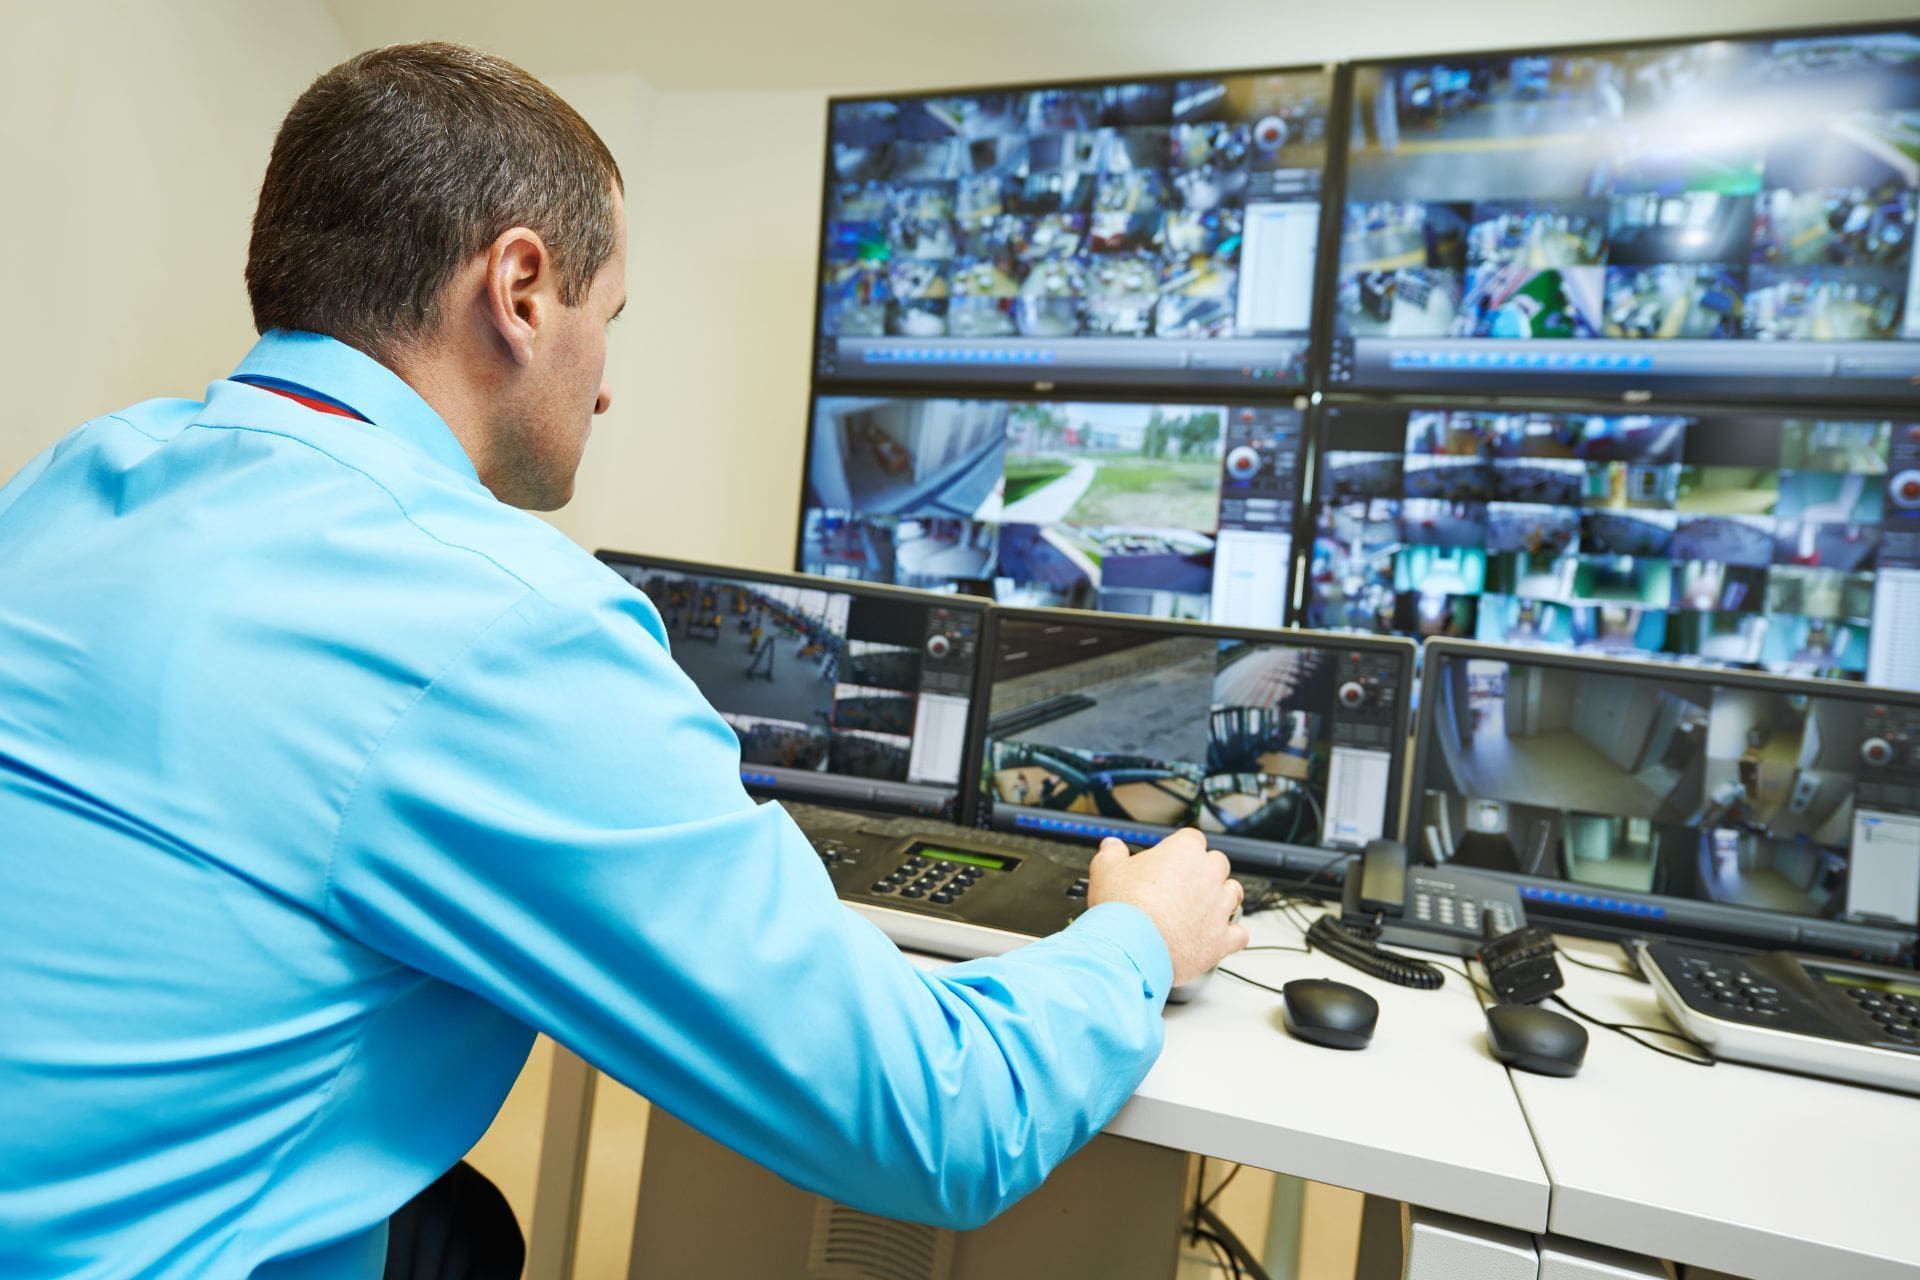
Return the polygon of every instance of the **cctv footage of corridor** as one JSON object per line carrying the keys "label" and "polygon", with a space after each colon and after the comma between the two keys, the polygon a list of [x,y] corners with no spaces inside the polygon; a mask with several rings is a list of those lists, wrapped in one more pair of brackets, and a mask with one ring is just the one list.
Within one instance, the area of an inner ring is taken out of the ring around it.
{"label": "cctv footage of corridor", "polygon": [[981,622],[981,610],[880,598],[637,564],[617,564],[616,568],[652,601],[667,631],[673,657],[740,739],[743,779],[777,794],[869,803],[902,811],[952,816],[958,794]]}
{"label": "cctv footage of corridor", "polygon": [[1867,924],[1914,926],[1920,897],[1920,713],[1861,693],[1803,694],[1717,683],[1709,674],[1676,672],[1667,677],[1600,666],[1501,661],[1428,651],[1435,705],[1422,708],[1424,771],[1410,838],[1429,859],[1626,892]]}

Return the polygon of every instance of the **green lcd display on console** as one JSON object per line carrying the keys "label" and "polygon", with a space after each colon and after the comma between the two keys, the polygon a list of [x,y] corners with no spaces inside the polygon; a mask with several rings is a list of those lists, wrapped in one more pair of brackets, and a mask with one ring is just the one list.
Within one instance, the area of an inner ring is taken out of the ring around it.
{"label": "green lcd display on console", "polygon": [[954,850],[918,841],[908,851],[908,855],[946,861],[998,871],[1009,871],[1018,865],[1019,859],[974,852],[966,852]]}

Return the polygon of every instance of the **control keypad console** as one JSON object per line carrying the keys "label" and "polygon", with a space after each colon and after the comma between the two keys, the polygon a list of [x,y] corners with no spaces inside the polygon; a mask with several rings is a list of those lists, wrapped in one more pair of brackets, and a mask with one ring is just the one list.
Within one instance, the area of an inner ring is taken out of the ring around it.
{"label": "control keypad console", "polygon": [[[994,954],[1020,942],[1058,931],[1087,909],[1092,847],[1007,832],[978,830],[916,817],[892,817],[785,801],[784,806],[814,846],[841,899],[875,920],[904,947],[960,957]],[[1262,877],[1240,874],[1250,901],[1272,885]]]}
{"label": "control keypad console", "polygon": [[1009,874],[1020,865],[1019,859],[1002,856],[963,855],[951,850],[934,849],[920,841],[908,846],[892,870],[869,885],[869,892],[882,896],[895,893],[908,901],[924,897],[932,904],[947,905],[960,900],[984,875]]}
{"label": "control keypad console", "polygon": [[1673,971],[1674,982],[1690,1005],[1712,1011],[1719,1016],[1760,1023],[1779,1021],[1787,1011],[1787,997],[1780,986],[1742,964],[1726,961],[1717,963],[1714,958],[1697,953],[1681,956]]}
{"label": "control keypad console", "polygon": [[[1064,927],[1086,908],[1087,870],[1093,849],[1014,833],[989,832],[917,817],[894,817],[788,802],[784,806],[811,840],[842,899],[855,905],[944,919],[1017,934],[1044,936]],[[921,949],[934,949],[923,937]]]}
{"label": "control keypad console", "polygon": [[1669,1017],[1721,1058],[1920,1093],[1920,978],[1907,969],[1782,952],[1746,955],[1696,944],[1665,940],[1639,946],[1636,960]]}

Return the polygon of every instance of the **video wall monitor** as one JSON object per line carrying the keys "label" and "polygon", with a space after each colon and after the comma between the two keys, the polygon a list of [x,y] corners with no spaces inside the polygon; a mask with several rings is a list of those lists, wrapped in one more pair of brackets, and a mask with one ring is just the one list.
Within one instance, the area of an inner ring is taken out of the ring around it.
{"label": "video wall monitor", "polygon": [[741,780],[754,795],[957,820],[986,608],[985,601],[717,567],[600,551],[599,558],[650,598],[668,632],[672,657],[741,739]]}
{"label": "video wall monitor", "polygon": [[1156,840],[1180,826],[1197,826],[1239,865],[1262,874],[1330,871],[1334,854],[1397,833],[1414,649],[1404,641],[1116,619],[1076,612],[995,610],[978,823],[984,827],[1091,841],[1113,834],[1133,842]]}
{"label": "video wall monitor", "polygon": [[1358,63],[1354,75],[1329,378],[1332,388],[1544,395],[1631,393],[1823,402],[1911,400],[1920,390],[1920,260],[1913,248],[1920,169],[1920,25],[1598,48],[1550,49]]}
{"label": "video wall monitor", "polygon": [[800,568],[810,573],[927,588],[990,592],[1003,603],[1073,607],[1261,627],[1282,626],[1289,597],[1303,412],[1287,403],[1064,401],[827,396],[814,400],[799,551]]}
{"label": "video wall monitor", "polygon": [[1305,619],[1310,627],[1449,637],[1726,665],[1920,690],[1920,410],[1892,418],[1853,409],[1793,414],[1730,409],[1617,412],[1330,404],[1323,411]]}
{"label": "video wall monitor", "polygon": [[1920,915],[1920,697],[1850,685],[1438,641],[1426,647],[1408,844],[1425,862],[1476,867],[1518,878],[1528,911],[1561,927],[1616,935],[1673,932],[1760,946],[1838,951],[1912,963]]}
{"label": "video wall monitor", "polygon": [[1172,78],[1021,86],[965,92],[834,100],[830,102],[815,372],[821,382],[1212,389],[1305,387],[1332,78],[1329,67],[1311,67]]}

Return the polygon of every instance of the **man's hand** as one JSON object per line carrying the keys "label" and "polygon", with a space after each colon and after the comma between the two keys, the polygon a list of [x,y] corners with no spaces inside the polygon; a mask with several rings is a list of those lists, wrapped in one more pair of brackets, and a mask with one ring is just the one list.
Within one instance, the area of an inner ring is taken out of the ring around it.
{"label": "man's hand", "polygon": [[1185,985],[1209,971],[1223,959],[1247,945],[1247,931],[1232,919],[1240,907],[1244,889],[1230,877],[1227,856],[1206,847],[1206,838],[1194,828],[1184,828],[1134,857],[1119,838],[1105,839],[1090,864],[1088,902],[1094,906],[1105,902],[1127,902],[1144,911],[1160,930],[1172,959],[1175,986]]}

